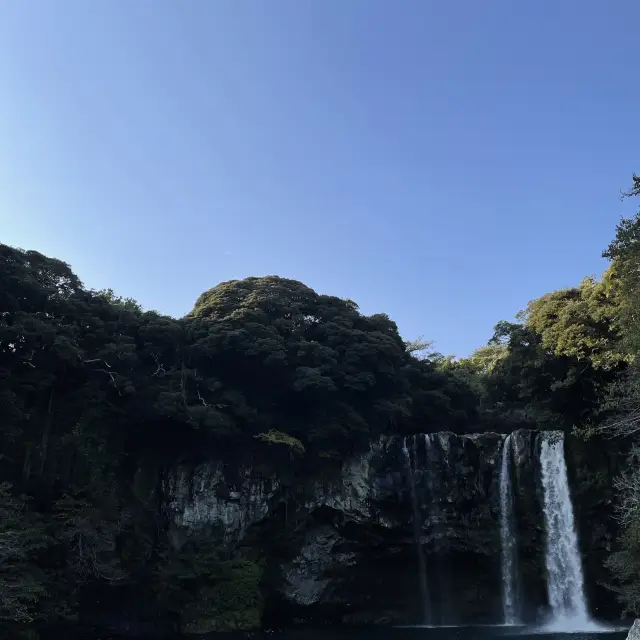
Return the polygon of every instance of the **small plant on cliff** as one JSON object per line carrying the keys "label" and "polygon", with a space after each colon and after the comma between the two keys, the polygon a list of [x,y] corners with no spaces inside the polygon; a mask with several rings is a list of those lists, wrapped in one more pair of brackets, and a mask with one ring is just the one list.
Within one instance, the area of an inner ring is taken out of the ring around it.
{"label": "small plant on cliff", "polygon": [[272,445],[282,445],[288,448],[292,456],[293,455],[303,455],[305,452],[305,448],[301,441],[285,433],[271,428],[270,432],[257,434],[255,438],[265,443]]}

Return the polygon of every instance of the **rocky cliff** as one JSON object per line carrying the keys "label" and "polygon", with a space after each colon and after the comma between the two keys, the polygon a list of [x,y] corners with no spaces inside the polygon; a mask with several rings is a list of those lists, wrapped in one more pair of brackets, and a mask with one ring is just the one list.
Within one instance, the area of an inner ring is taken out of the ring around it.
{"label": "rocky cliff", "polygon": [[[346,461],[333,473],[291,481],[248,464],[230,469],[219,459],[191,468],[175,468],[166,490],[173,543],[178,546],[190,535],[220,529],[227,541],[261,547],[269,564],[269,594],[265,616],[274,623],[321,620],[345,623],[409,623],[422,621],[423,604],[418,577],[416,530],[426,563],[432,624],[491,623],[501,620],[500,540],[499,535],[499,487],[503,434],[491,433],[461,435],[443,432],[402,438],[384,438]],[[514,482],[521,582],[527,606],[524,617],[533,617],[546,598],[544,575],[544,535],[535,431],[515,431],[512,464]],[[411,494],[410,473],[415,491],[415,503]]]}

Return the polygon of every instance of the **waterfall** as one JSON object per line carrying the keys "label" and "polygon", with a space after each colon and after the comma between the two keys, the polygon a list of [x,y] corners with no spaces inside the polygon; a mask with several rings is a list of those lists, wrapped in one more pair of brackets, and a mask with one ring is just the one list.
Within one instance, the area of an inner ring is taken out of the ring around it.
{"label": "waterfall", "polygon": [[440,476],[443,470],[437,465],[433,466],[433,459],[430,453],[433,449],[437,456],[438,449],[436,437],[431,433],[423,433],[425,452],[425,463],[423,468],[428,514],[434,538],[439,548],[429,559],[428,571],[430,585],[437,584],[437,592],[431,601],[432,610],[431,625],[449,626],[455,625],[457,620],[457,610],[451,582],[451,565],[450,542],[447,538],[446,525],[442,525],[447,517],[442,511],[438,500],[438,496],[434,494],[433,475]]}
{"label": "waterfall", "polygon": [[564,455],[564,434],[560,432],[542,432],[541,437],[540,461],[543,490],[543,506],[546,531],[546,560],[548,597],[553,619],[552,625],[560,629],[589,629],[595,626],[589,616],[584,592],[582,568]]}
{"label": "waterfall", "polygon": [[413,513],[414,538],[416,546],[418,565],[419,582],[422,605],[423,620],[423,624],[429,625],[431,621],[430,598],[426,567],[426,562],[421,543],[421,520],[415,481],[414,471],[411,464],[411,459],[407,444],[406,436],[403,440],[402,448],[409,484]]}
{"label": "waterfall", "polygon": [[502,596],[503,604],[503,624],[511,625],[520,624],[519,616],[520,610],[517,577],[517,546],[514,516],[513,493],[510,471],[510,463],[512,451],[512,435],[508,435],[505,439],[503,444],[500,481],[500,522],[501,556]]}

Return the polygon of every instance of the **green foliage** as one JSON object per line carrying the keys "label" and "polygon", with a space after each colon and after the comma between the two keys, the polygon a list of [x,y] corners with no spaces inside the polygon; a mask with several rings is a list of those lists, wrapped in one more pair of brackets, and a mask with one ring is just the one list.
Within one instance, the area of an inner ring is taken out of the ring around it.
{"label": "green foliage", "polygon": [[[386,314],[363,315],[353,301],[319,294],[298,281],[272,276],[224,282],[202,294],[187,317],[176,319],[145,311],[132,299],[118,297],[112,290],[88,291],[65,262],[0,244],[0,410],[2,417],[0,473],[0,620],[25,622],[46,617],[81,616],[91,602],[107,606],[112,595],[133,587],[153,602],[158,617],[174,616],[183,630],[198,631],[253,627],[259,625],[262,603],[260,563],[214,537],[191,540],[177,552],[169,545],[170,527],[164,516],[162,491],[168,474],[179,463],[197,461],[207,449],[255,455],[298,486],[312,468],[328,468],[381,435],[431,431],[510,430],[518,427],[559,428],[587,435],[606,428],[615,433],[633,434],[640,429],[640,376],[636,370],[640,339],[640,214],[621,222],[606,253],[612,264],[599,281],[589,277],[576,287],[555,291],[531,302],[515,323],[499,322],[489,343],[460,361],[437,353],[425,339],[403,342],[394,323]],[[620,597],[631,612],[640,608],[640,535],[635,519],[625,521],[621,550],[609,562]],[[634,473],[619,481],[624,513],[637,513],[640,498]],[[606,478],[592,477],[593,492],[606,484]],[[628,196],[640,195],[640,182],[636,176]]]}
{"label": "green foliage", "polygon": [[272,429],[267,433],[262,433],[255,436],[256,439],[271,445],[283,445],[289,449],[292,455],[294,454],[301,455],[305,453],[304,445],[297,439],[277,430]]}
{"label": "green foliage", "polygon": [[157,570],[156,590],[158,599],[164,608],[176,614],[181,631],[201,633],[239,629],[249,629],[258,627],[260,623],[262,600],[260,593],[262,570],[257,563],[237,552],[226,547],[218,540],[209,538],[204,540],[190,540],[180,552],[170,552],[162,557]]}
{"label": "green foliage", "polygon": [[405,341],[405,348],[407,353],[410,354],[416,358],[422,360],[430,359],[434,354],[432,350],[433,342],[426,340],[421,336],[413,340]]}
{"label": "green foliage", "polygon": [[[168,550],[169,527],[164,517],[162,487],[172,466],[197,459],[206,448],[234,451],[255,450],[263,464],[286,468],[287,481],[303,482],[304,474],[318,465],[330,465],[382,433],[410,433],[434,424],[438,428],[465,429],[476,419],[477,399],[471,386],[433,354],[420,353],[427,345],[405,345],[395,325],[385,314],[363,316],[354,302],[316,293],[298,281],[269,277],[226,282],[202,294],[188,317],[176,319],[145,311],[133,300],[120,298],[112,290],[88,291],[65,263],[39,254],[0,245],[0,408],[3,420],[0,478],[33,500],[6,503],[5,531],[17,541],[6,561],[5,585],[14,585],[0,615],[11,620],[89,615],[98,600],[105,607],[134,584],[141,594],[159,592],[157,615],[180,614],[184,626],[208,620],[218,628],[259,624],[259,572],[252,561],[234,554],[233,548],[193,548],[199,563],[189,575],[184,555],[175,558]],[[31,563],[38,548],[29,546],[39,526],[50,535],[36,561],[48,578],[44,580]],[[165,580],[167,571],[180,575],[173,586]]]}
{"label": "green foliage", "polygon": [[617,594],[618,600],[623,606],[623,615],[635,615],[640,609],[640,553],[640,525],[634,523],[624,531],[620,539],[621,549],[611,554],[606,561],[606,566],[612,574],[615,583],[605,585]]}
{"label": "green foliage", "polygon": [[[222,283],[201,295],[186,321],[189,335],[193,337],[199,375],[214,377],[225,388],[239,390],[244,403],[242,431],[255,435],[277,429],[300,441],[310,455],[349,449],[387,432],[419,430],[437,414],[443,428],[458,428],[462,417],[468,419],[475,409],[475,399],[469,389],[467,407],[452,411],[450,391],[457,395],[450,376],[444,375],[430,359],[411,355],[423,353],[428,344],[423,341],[405,344],[400,337],[396,325],[385,315],[362,316],[355,302],[318,294],[298,281],[269,276]],[[439,412],[438,403],[447,408]],[[424,395],[428,391],[434,402]]]}
{"label": "green foliage", "polygon": [[616,369],[628,358],[620,350],[621,333],[618,324],[619,307],[618,290],[611,272],[607,269],[601,281],[586,277],[578,287],[557,291],[546,295],[530,303],[523,317],[528,327],[540,335],[541,347],[559,356],[565,356],[580,361],[588,361],[593,368]]}
{"label": "green foliage", "polygon": [[617,513],[621,528],[620,549],[610,555],[607,561],[607,566],[611,572],[614,582],[607,586],[617,594],[619,601],[624,605],[624,614],[637,614],[640,610],[640,474],[637,467],[640,462],[640,449],[636,444],[629,455],[629,469],[617,478],[615,484],[620,500],[617,507]]}
{"label": "green foliage", "polygon": [[271,276],[223,283],[201,295],[190,316],[190,325],[199,355],[198,370],[217,377],[224,387],[242,389],[243,397],[253,410],[242,431],[261,433],[277,428],[306,444],[322,449],[329,441],[363,439],[385,430],[409,411],[409,402],[401,374],[408,357],[394,323],[384,316],[363,317],[353,302],[318,294],[299,282]]}
{"label": "green foliage", "polygon": [[[621,220],[617,227],[615,238],[602,255],[612,261],[612,273],[619,291],[618,295],[620,302],[619,322],[624,331],[624,342],[628,352],[635,355],[640,351],[640,274],[638,267],[640,260],[640,212],[633,217]],[[622,196],[631,197],[640,195],[640,178],[634,174],[632,188]]]}
{"label": "green foliage", "polygon": [[485,376],[491,374],[501,361],[508,357],[509,353],[507,345],[496,343],[492,343],[479,348],[474,351],[471,356],[458,360],[457,365],[462,369],[468,371],[471,375],[480,376]]}
{"label": "green foliage", "polygon": [[[625,374],[611,386],[603,408],[605,420],[599,429],[615,436],[636,438],[640,429],[640,371],[638,370],[640,347],[640,279],[638,266],[640,262],[640,212],[633,217],[622,220],[617,227],[615,237],[603,255],[611,260],[611,279],[618,300],[616,320],[621,332],[621,346],[632,366]],[[618,478],[617,487],[619,498],[619,517],[622,528],[619,550],[610,556],[607,563],[614,582],[609,586],[617,594],[627,613],[638,614],[640,609],[640,471],[638,467],[640,452],[636,444],[632,449],[628,462],[628,471]],[[623,197],[640,196],[640,178],[634,174],[632,188]]]}
{"label": "green foliage", "polygon": [[11,486],[7,483],[0,483],[0,621],[24,623],[31,622],[35,617],[39,600],[46,595],[44,575],[36,566],[38,553],[46,546],[47,541],[42,524],[35,516],[28,511],[25,499],[13,496],[11,492]]}
{"label": "green foliage", "polygon": [[113,494],[104,493],[97,502],[95,495],[88,498],[65,495],[53,504],[53,521],[57,539],[64,547],[64,555],[71,582],[81,585],[93,579],[115,582],[125,579],[125,575],[120,565],[119,559],[115,553],[117,536],[124,530],[128,516],[126,511],[120,512],[118,504],[114,504]]}
{"label": "green foliage", "polygon": [[499,322],[489,346],[493,349],[483,355],[486,364],[473,358],[463,364],[481,379],[486,404],[492,407],[513,426],[517,423],[584,432],[592,427],[593,422],[602,419],[602,405],[609,393],[610,385],[622,378],[630,360],[621,350],[621,334],[616,322],[617,302],[609,284],[609,274],[605,273],[601,283],[591,279],[584,280],[579,287],[551,293],[531,302],[519,316],[520,323]]}

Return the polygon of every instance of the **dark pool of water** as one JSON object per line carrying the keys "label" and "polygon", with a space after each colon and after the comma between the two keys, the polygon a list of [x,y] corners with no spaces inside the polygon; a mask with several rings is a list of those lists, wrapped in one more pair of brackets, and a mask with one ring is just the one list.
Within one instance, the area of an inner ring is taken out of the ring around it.
{"label": "dark pool of water", "polygon": [[627,629],[601,633],[544,633],[532,629],[494,626],[440,627],[433,628],[415,627],[356,629],[343,629],[337,628],[312,630],[308,629],[296,629],[275,634],[270,634],[273,640],[460,640],[491,640],[495,639],[514,640],[625,640],[627,633]]}
{"label": "dark pool of water", "polygon": [[[214,634],[207,637],[218,640],[497,640],[501,639],[508,640],[625,640],[628,631],[628,627],[603,633],[576,632],[572,633],[542,632],[534,629],[497,626],[466,626],[464,627],[378,627],[366,628],[332,627],[314,629],[303,627],[274,633],[249,633],[239,632],[224,634]],[[120,635],[97,635],[72,636],[74,640],[116,640]],[[68,636],[47,636],[45,640],[67,640]],[[152,637],[138,637],[138,640],[158,640]]]}

